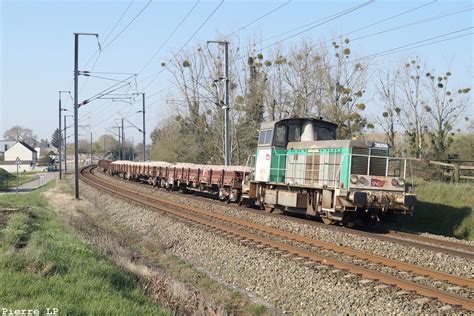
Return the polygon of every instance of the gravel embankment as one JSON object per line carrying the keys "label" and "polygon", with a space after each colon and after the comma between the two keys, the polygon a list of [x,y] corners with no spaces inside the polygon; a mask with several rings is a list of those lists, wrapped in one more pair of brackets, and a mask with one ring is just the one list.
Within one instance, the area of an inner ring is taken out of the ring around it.
{"label": "gravel embankment", "polygon": [[[290,257],[278,255],[272,250],[259,249],[253,245],[226,238],[149,209],[133,205],[102,194],[100,198],[105,207],[104,211],[111,213],[117,221],[142,234],[144,238],[154,238],[166,243],[170,252],[200,267],[219,281],[232,284],[273,304],[287,312],[297,314],[320,313],[329,311],[333,312],[382,313],[431,313],[444,311],[457,312],[461,311],[436,301],[431,300],[368,280],[324,266],[306,265],[304,260],[294,260]],[[203,207],[215,211],[246,218],[253,222],[257,222],[313,237],[322,238],[331,238],[337,242],[354,244],[363,243],[370,244],[381,241],[364,240],[354,242],[355,236],[327,236],[328,234],[337,235],[333,232],[326,232],[322,229],[250,213],[225,205],[218,205],[184,196],[158,192],[156,193],[181,202]],[[96,190],[84,187],[83,192],[91,197],[97,196]],[[442,259],[432,260],[444,263]],[[446,258],[446,266],[451,259]],[[399,252],[394,256],[402,256]]]}

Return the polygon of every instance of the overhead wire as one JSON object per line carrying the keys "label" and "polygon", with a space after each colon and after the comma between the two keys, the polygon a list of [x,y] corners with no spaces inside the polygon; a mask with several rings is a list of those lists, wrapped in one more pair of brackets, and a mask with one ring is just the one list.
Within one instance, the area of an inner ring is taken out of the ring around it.
{"label": "overhead wire", "polygon": [[382,34],[397,30],[408,27],[424,23],[429,22],[440,19],[446,17],[473,10],[473,6],[468,8],[456,11],[426,19],[413,22],[402,25],[384,30],[369,34],[354,38],[351,39],[352,42],[355,41]]}
{"label": "overhead wire", "polygon": [[346,33],[339,36],[339,37],[343,37],[353,33],[359,32],[360,31],[385,22],[404,15],[426,7],[433,4],[437,2],[437,0],[433,0],[433,1],[427,3],[407,10],[383,19],[377,21],[364,26]]}
{"label": "overhead wire", "polygon": [[[410,13],[437,2],[437,0],[433,1],[410,9],[396,14],[375,22],[360,28],[338,36],[339,37],[347,35],[367,28],[387,21],[400,16]],[[316,23],[325,21],[347,11],[348,11],[354,8],[350,8],[345,10],[337,12],[333,14],[318,20],[311,22],[288,31],[286,31],[277,35],[266,38],[262,40],[263,43],[270,40],[284,35],[303,28]],[[244,26],[229,34],[224,37],[230,36],[261,19],[263,17],[265,17],[279,9],[289,3],[287,2],[272,10]],[[250,47],[250,44],[246,47]]]}
{"label": "overhead wire", "polygon": [[[390,53],[399,52],[399,50],[403,51],[416,48],[434,44],[436,43],[443,42],[449,40],[466,36],[473,34],[472,32],[465,34],[445,39],[420,45],[419,44],[426,42],[432,41],[437,39],[469,30],[474,28],[473,26],[465,28],[450,32],[439,35],[426,39],[418,41],[408,44],[389,49],[381,52],[376,53],[366,56],[355,59],[350,62],[356,62],[367,59],[370,59],[387,55]],[[417,44],[418,46],[412,46]]]}
{"label": "overhead wire", "polygon": [[[104,43],[105,43],[119,24],[122,20],[130,8],[133,4],[135,0],[132,0],[124,11],[119,18],[115,24],[104,39]],[[84,66],[84,68],[88,66],[92,59],[97,55],[97,57],[94,62],[91,68],[91,70],[95,69],[95,67],[100,57],[102,50],[103,49],[97,49]],[[88,81],[87,77],[85,81],[83,84],[80,89],[81,92],[85,87]]]}
{"label": "overhead wire", "polygon": [[[222,5],[223,4],[225,0],[221,0],[221,1],[214,9],[206,18],[194,32],[188,39],[180,49],[174,54],[172,58],[175,58],[189,43],[197,34],[217,11]],[[152,80],[145,86],[144,90],[146,90],[156,79],[164,70],[165,69],[161,69],[157,74],[153,76]]]}
{"label": "overhead wire", "polygon": [[266,17],[277,11],[291,3],[292,0],[288,0],[288,1],[280,5],[255,19],[243,26],[238,29],[227,35],[225,36],[228,37],[229,37],[245,29],[249,26],[252,25]]}
{"label": "overhead wire", "polygon": [[147,3],[135,16],[118,34],[107,43],[103,43],[106,45],[101,49],[104,50],[108,47],[122,34],[133,24],[136,20],[149,6],[152,2],[152,0],[149,0]]}
{"label": "overhead wire", "polygon": [[317,24],[298,32],[294,34],[277,41],[262,48],[259,50],[262,51],[268,48],[281,43],[311,30],[312,30],[317,27],[320,26],[337,19],[348,14],[358,10],[371,4],[376,0],[370,0],[355,6],[349,9],[333,15],[332,17],[325,20]]}
{"label": "overhead wire", "polygon": [[[260,16],[241,27],[235,30],[231,33],[225,36],[226,37],[232,36],[234,34],[242,30],[243,30],[249,26],[252,25],[266,17],[279,10],[288,5],[293,0],[288,0],[288,1],[274,8]],[[161,70],[154,74],[149,77],[148,77],[143,80],[146,80],[152,77],[152,80],[146,85],[145,89],[149,87],[164,70],[165,69],[161,69]],[[141,73],[143,69],[139,72]]]}
{"label": "overhead wire", "polygon": [[142,73],[145,68],[151,63],[156,56],[168,42],[174,35],[177,31],[184,23],[185,21],[197,6],[201,0],[197,0],[195,3],[186,14],[180,21],[173,30],[170,34],[158,49],[154,51],[154,52],[147,62],[142,67],[138,72],[138,73]]}
{"label": "overhead wire", "polygon": [[361,5],[367,5],[372,3],[376,0],[371,0],[366,2],[335,13],[330,15],[316,20],[286,31],[276,35],[263,39],[261,43],[266,42],[271,40],[299,30],[304,29],[310,26],[312,26],[308,29],[304,30],[299,33],[294,35],[295,36],[299,35],[307,31],[315,28],[342,16],[341,14],[346,14],[357,8]]}

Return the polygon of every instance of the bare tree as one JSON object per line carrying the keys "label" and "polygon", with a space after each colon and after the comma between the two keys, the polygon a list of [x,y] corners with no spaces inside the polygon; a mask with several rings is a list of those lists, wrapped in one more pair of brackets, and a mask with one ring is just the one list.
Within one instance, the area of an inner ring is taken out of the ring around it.
{"label": "bare tree", "polygon": [[23,141],[27,143],[32,146],[34,146],[38,143],[36,134],[34,135],[32,130],[19,125],[16,125],[5,131],[3,137],[7,140],[19,141]]}
{"label": "bare tree", "polygon": [[377,89],[380,99],[384,105],[382,114],[380,116],[376,116],[374,119],[384,131],[386,136],[387,142],[394,152],[396,151],[395,144],[395,140],[397,132],[396,126],[399,122],[399,117],[401,110],[398,103],[398,89],[399,71],[392,72],[389,70],[381,70],[379,74]]}
{"label": "bare tree", "polygon": [[426,72],[426,83],[429,99],[429,101],[424,108],[431,118],[431,122],[429,123],[430,137],[435,156],[439,157],[443,156],[452,142],[453,141],[449,134],[453,129],[456,122],[459,118],[461,114],[465,112],[469,99],[470,88],[461,88],[456,91],[452,91],[448,88],[451,72],[447,71],[444,75],[436,76]]}
{"label": "bare tree", "polygon": [[398,70],[399,74],[397,87],[400,91],[399,100],[401,110],[399,114],[401,124],[409,140],[410,148],[410,152],[417,157],[421,157],[424,153],[424,138],[426,130],[425,102],[423,98],[423,86],[421,77],[424,72],[425,66],[421,65],[417,59],[413,59]]}
{"label": "bare tree", "polygon": [[361,101],[366,89],[367,83],[366,79],[367,71],[367,67],[359,62],[355,63],[350,61],[351,51],[349,47],[349,38],[339,43],[333,41],[332,45],[334,50],[334,54],[325,53],[326,58],[323,61],[323,69],[324,71],[323,80],[325,80],[326,91],[324,99],[325,117],[339,125],[338,134],[338,138],[349,138],[356,134],[360,133],[363,128],[369,125],[366,119],[361,116],[360,112],[364,110],[366,106]]}

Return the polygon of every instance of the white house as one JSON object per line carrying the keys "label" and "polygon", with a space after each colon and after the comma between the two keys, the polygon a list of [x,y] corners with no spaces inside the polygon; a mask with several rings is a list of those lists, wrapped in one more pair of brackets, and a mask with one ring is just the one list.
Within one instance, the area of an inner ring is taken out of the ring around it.
{"label": "white house", "polygon": [[24,142],[20,141],[15,144],[5,151],[4,157],[5,162],[14,161],[19,157],[23,164],[35,164],[37,160],[37,151],[31,146]]}

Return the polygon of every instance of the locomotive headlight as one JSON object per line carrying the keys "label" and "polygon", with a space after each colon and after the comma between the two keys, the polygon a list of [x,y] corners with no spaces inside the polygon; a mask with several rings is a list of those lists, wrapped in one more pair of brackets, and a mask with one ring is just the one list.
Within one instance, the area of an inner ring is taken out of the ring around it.
{"label": "locomotive headlight", "polygon": [[359,177],[356,175],[351,175],[350,178],[350,182],[353,184],[357,184],[359,180]]}
{"label": "locomotive headlight", "polygon": [[405,184],[405,180],[401,178],[400,177],[397,181],[398,185],[401,187],[403,187]]}

